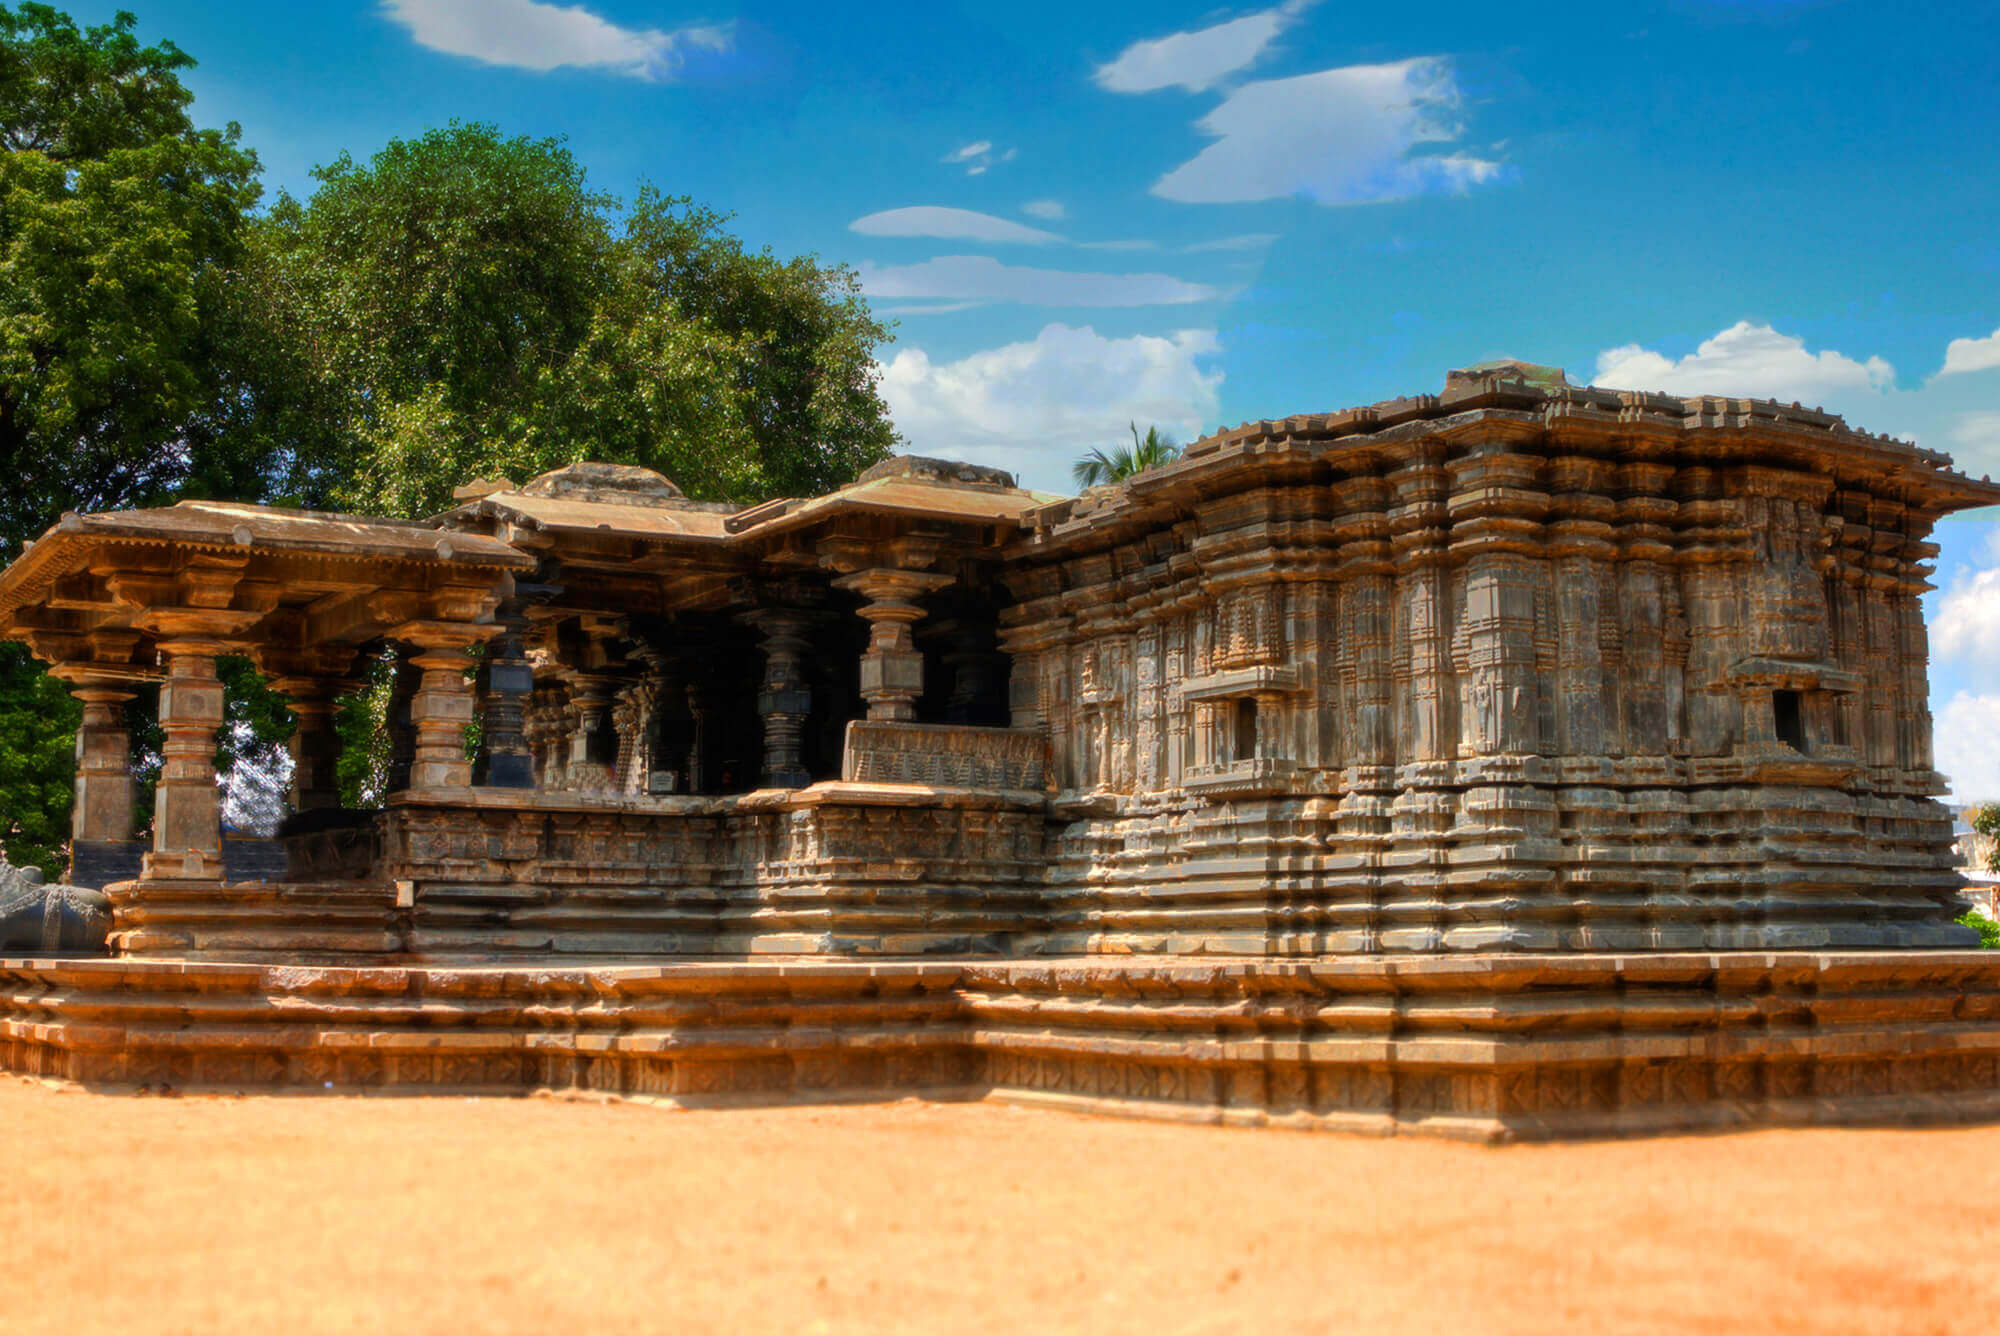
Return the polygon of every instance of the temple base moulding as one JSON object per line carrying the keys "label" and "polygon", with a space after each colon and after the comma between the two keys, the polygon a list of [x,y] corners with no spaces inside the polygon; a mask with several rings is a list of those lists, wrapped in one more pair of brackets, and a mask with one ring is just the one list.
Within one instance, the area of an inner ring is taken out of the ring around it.
{"label": "temple base moulding", "polygon": [[576,1091],[693,1106],[920,1097],[1007,1099],[1081,1111],[1219,1123],[1438,1135],[1497,1142],[1777,1125],[1938,1123],[2000,1119],[2000,953],[1890,951],[1276,960],[1134,957],[967,961],[785,959],[508,966],[476,961],[357,967],[112,959],[0,961],[0,1068],[105,1089],[399,1093]]}

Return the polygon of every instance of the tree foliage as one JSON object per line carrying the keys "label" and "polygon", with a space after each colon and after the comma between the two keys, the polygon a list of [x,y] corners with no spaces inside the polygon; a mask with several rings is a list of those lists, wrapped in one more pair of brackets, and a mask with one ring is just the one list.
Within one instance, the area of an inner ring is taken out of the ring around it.
{"label": "tree foliage", "polygon": [[51,878],[58,878],[66,865],[75,764],[74,737],[82,711],[61,682],[33,665],[22,645],[0,644],[0,839],[7,861],[17,866],[39,865]]}
{"label": "tree foliage", "polygon": [[868,314],[851,270],[747,250],[715,212],[645,189],[621,221],[616,200],[589,188],[582,169],[559,141],[505,136],[488,124],[460,124],[389,144],[365,164],[345,155],[314,173],[318,187],[306,202],[283,195],[257,227],[242,298],[245,324],[270,328],[266,385],[245,428],[288,468],[283,488],[304,501],[424,515],[446,507],[453,486],[486,474],[520,478],[587,457],[662,470],[695,496],[745,500],[835,486],[884,454],[893,439],[875,383],[873,348],[888,332]]}
{"label": "tree foliage", "polygon": [[[238,129],[199,129],[188,114],[191,95],[179,78],[194,62],[170,42],[141,46],[130,13],[87,29],[45,4],[0,7],[0,466],[0,559],[9,559],[64,512],[157,503],[190,486],[219,497],[253,495],[261,488],[261,464],[237,454],[237,444],[197,428],[215,405],[229,357],[220,337],[229,269],[242,258],[248,211],[257,201],[256,158],[238,144]],[[59,874],[68,837],[78,706],[19,646],[0,647],[0,838],[9,859]]]}
{"label": "tree foliage", "polygon": [[214,401],[223,355],[215,340],[227,269],[241,257],[248,211],[258,198],[256,156],[238,145],[238,128],[199,130],[187,114],[191,96],[178,76],[195,62],[170,42],[140,46],[130,13],[85,30],[46,4],[0,9],[0,199],[0,462],[9,482],[0,492],[0,542],[9,556],[66,509],[91,510],[157,502],[197,479],[222,496],[255,493],[259,470],[193,448],[189,425]]}
{"label": "tree foliage", "polygon": [[1989,841],[1989,851],[1985,859],[1987,872],[2000,872],[2000,803],[1988,803],[1972,807],[1966,814],[1967,821],[1972,830]]}
{"label": "tree foliage", "polygon": [[1141,438],[1134,423],[1129,424],[1133,440],[1132,445],[1096,449],[1073,465],[1073,475],[1078,485],[1085,488],[1120,481],[1172,462],[1180,457],[1181,447],[1154,425]]}

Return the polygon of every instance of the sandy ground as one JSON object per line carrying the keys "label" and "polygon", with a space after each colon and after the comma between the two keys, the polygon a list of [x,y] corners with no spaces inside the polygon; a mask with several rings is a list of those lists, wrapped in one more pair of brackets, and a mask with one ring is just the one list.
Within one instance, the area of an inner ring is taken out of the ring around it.
{"label": "sandy ground", "polygon": [[1494,1332],[1968,1332],[2000,1331],[2000,1130],[1799,1131],[1497,1150],[1420,1140],[1189,1127],[977,1105],[896,1105],[696,1113],[550,1100],[103,1097],[0,1077],[9,1182],[0,1197],[0,1330],[25,1333],[164,1332]]}

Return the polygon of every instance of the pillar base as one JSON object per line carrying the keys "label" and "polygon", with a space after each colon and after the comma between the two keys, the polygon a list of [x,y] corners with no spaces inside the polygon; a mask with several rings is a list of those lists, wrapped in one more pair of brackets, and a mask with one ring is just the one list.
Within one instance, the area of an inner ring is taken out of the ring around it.
{"label": "pillar base", "polygon": [[144,880],[223,881],[224,865],[220,851],[180,850],[168,852],[149,851],[143,855],[140,876]]}
{"label": "pillar base", "polygon": [[147,848],[143,840],[73,840],[71,847],[71,866],[67,879],[69,884],[98,890],[111,883],[130,879],[140,874]]}

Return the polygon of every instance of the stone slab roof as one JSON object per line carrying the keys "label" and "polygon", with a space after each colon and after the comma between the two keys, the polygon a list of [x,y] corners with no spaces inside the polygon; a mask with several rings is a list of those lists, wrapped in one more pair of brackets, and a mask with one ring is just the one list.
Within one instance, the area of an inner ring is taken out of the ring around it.
{"label": "stone slab roof", "polygon": [[903,477],[870,478],[816,498],[777,500],[731,516],[727,522],[730,533],[761,536],[801,528],[839,512],[863,512],[944,519],[963,522],[1019,524],[1027,513],[1054,499],[1048,494],[1030,492],[1014,487],[963,487]]}
{"label": "stone slab roof", "polygon": [[1404,424],[1442,421],[1480,408],[1537,411],[1552,424],[1565,421],[1689,432],[1725,428],[1769,428],[1783,430],[1833,451],[1877,464],[1891,463],[1938,476],[1938,481],[1991,491],[1971,505],[2000,501],[2000,486],[1955,472],[1949,456],[1896,438],[1851,428],[1839,415],[1793,403],[1710,395],[1686,396],[1568,384],[1559,370],[1503,360],[1449,373],[1443,394],[1402,397],[1339,411],[1246,422],[1202,438],[1188,447],[1183,457],[1193,459],[1239,447],[1277,441],[1329,441],[1373,435]]}
{"label": "stone slab roof", "polygon": [[1893,437],[1853,429],[1838,415],[1792,403],[1721,396],[1687,396],[1571,385],[1559,369],[1500,360],[1450,372],[1442,394],[1407,396],[1349,409],[1247,422],[1212,433],[1189,445],[1178,462],[1042,507],[1027,519],[1042,533],[1109,521],[1137,505],[1208,484],[1220,474],[1278,458],[1352,464],[1359,470],[1375,468],[1419,439],[1445,437],[1501,418],[1579,437],[1599,436],[1638,450],[1711,454],[1724,464],[1753,444],[1809,458],[1836,479],[1889,479],[1923,498],[1940,513],[2000,503],[2000,484],[1956,471],[1949,456]]}
{"label": "stone slab roof", "polygon": [[456,520],[490,516],[531,529],[547,531],[604,533],[647,540],[723,541],[727,536],[724,526],[729,512],[704,507],[643,505],[624,500],[598,501],[506,491],[494,493],[440,516],[439,522],[449,524]]}
{"label": "stone slab roof", "polygon": [[419,522],[232,502],[184,501],[172,506],[88,514],[67,513],[0,574],[0,613],[34,599],[36,591],[71,568],[85,552],[108,543],[154,544],[229,552],[248,550],[315,554],[365,561],[444,563],[487,570],[525,570],[534,566],[534,558],[494,538],[441,530]]}

